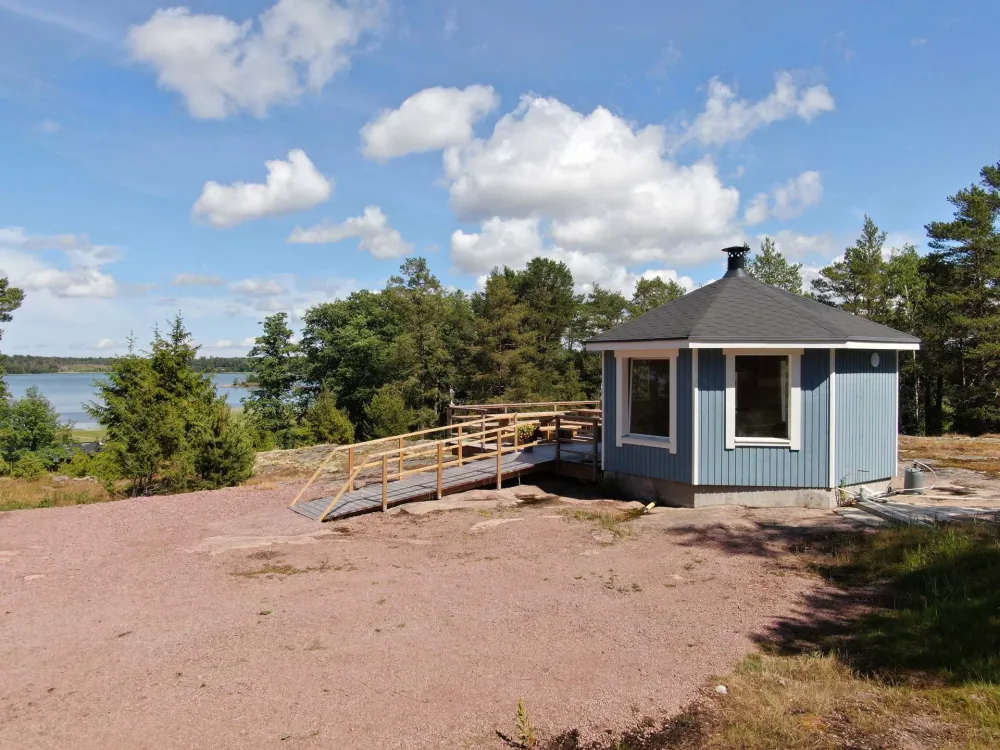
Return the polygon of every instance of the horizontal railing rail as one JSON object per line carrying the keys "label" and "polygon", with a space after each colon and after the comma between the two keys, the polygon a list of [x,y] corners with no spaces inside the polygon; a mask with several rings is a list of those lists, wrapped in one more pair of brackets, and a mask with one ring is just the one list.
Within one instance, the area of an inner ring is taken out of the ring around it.
{"label": "horizontal railing rail", "polygon": [[[492,414],[478,413],[471,419],[460,419],[451,424],[373,440],[357,444],[334,447],[295,497],[291,505],[297,505],[334,458],[347,452],[346,477],[319,518],[324,520],[365,473],[380,472],[383,511],[387,506],[389,484],[422,473],[437,472],[437,497],[443,495],[443,470],[492,458],[496,459],[496,481],[499,489],[503,477],[502,460],[504,455],[547,443],[555,443],[555,461],[558,466],[562,452],[592,456],[594,479],[597,475],[601,426],[600,410],[595,414],[585,406],[599,402],[585,402],[546,402],[538,404],[481,405],[485,407],[570,407],[565,410],[498,412]],[[562,447],[568,432],[570,445],[588,445],[586,452]],[[536,428],[527,442],[521,431],[526,424]],[[589,428],[590,434],[577,439],[577,433]],[[453,408],[481,408],[474,406]]]}

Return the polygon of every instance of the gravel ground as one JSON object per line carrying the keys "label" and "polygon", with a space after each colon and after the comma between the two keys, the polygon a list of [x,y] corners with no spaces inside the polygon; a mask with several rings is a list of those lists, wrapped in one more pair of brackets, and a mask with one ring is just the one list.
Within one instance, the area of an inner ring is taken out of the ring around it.
{"label": "gravel ground", "polygon": [[[632,532],[619,538],[593,523],[565,516],[581,506],[556,502],[513,508],[470,503],[475,509],[423,514],[371,515],[321,527],[285,509],[295,488],[231,490],[85,506],[0,513],[0,748],[494,748],[497,729],[512,733],[518,699],[523,698],[533,721],[546,736],[575,728],[588,738],[681,708],[713,674],[724,674],[754,647],[751,637],[796,608],[801,595],[819,585],[775,556],[738,549],[759,522],[816,523],[831,517],[816,511],[663,511],[633,523]],[[253,574],[269,566],[289,574]]]}

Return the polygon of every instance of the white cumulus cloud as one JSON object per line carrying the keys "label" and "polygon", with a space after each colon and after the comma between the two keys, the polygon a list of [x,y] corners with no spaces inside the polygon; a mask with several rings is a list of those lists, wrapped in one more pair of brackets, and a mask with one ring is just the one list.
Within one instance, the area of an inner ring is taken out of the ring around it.
{"label": "white cumulus cloud", "polygon": [[175,286],[210,286],[215,287],[222,286],[226,283],[223,278],[218,276],[184,272],[177,275],[171,283]]}
{"label": "white cumulus cloud", "polygon": [[215,227],[226,228],[248,221],[270,216],[284,215],[313,208],[329,198],[333,190],[333,182],[320,173],[304,151],[296,149],[289,152],[287,161],[275,160],[266,162],[267,176],[265,184],[239,182],[229,185],[224,185],[211,181],[205,184],[201,195],[194,207],[193,213]]}
{"label": "white cumulus cloud", "polygon": [[799,86],[790,72],[782,71],[777,74],[774,90],[764,98],[756,102],[737,98],[737,89],[715,77],[708,83],[708,95],[704,109],[676,141],[675,147],[690,141],[696,141],[703,145],[720,145],[745,138],[754,131],[777,121],[795,117],[809,122],[819,115],[835,110],[835,100],[825,85],[816,85],[805,88]]}
{"label": "white cumulus cloud", "polygon": [[370,158],[383,162],[402,155],[436,150],[465,144],[473,138],[473,125],[498,106],[499,97],[491,86],[473,85],[464,89],[437,87],[425,89],[407,98],[398,109],[383,111],[361,130],[364,154]]}
{"label": "white cumulus cloud", "polygon": [[283,295],[287,292],[287,288],[277,281],[273,280],[251,279],[245,279],[235,283],[231,287],[232,291],[242,295],[257,297],[271,297]]}
{"label": "white cumulus cloud", "polygon": [[240,23],[223,16],[193,13],[184,6],[157,10],[147,22],[131,27],[126,41],[133,58],[156,69],[159,86],[181,93],[192,117],[220,119],[243,110],[262,118],[273,104],[296,101],[305,91],[320,91],[336,73],[350,65],[350,53],[364,33],[379,27],[383,14],[383,3],[378,0],[340,3],[335,0],[279,0],[259,16],[256,24],[249,20]]}
{"label": "white cumulus cloud", "polygon": [[287,241],[294,244],[330,244],[353,238],[360,239],[359,247],[379,259],[402,257],[414,250],[412,244],[404,240],[400,232],[389,226],[388,219],[379,206],[370,206],[365,208],[362,216],[352,217],[339,224],[325,223],[306,229],[296,227]]}
{"label": "white cumulus cloud", "polygon": [[516,109],[499,120],[491,136],[445,152],[445,174],[450,183],[451,205],[460,219],[480,221],[542,219],[543,228],[554,244],[568,251],[595,254],[623,266],[665,260],[671,263],[696,262],[704,257],[705,249],[734,237],[739,191],[723,184],[713,163],[706,159],[690,165],[679,164],[666,156],[666,132],[658,125],[639,127],[601,107],[585,115],[554,99],[525,96]]}
{"label": "white cumulus cloud", "polygon": [[602,253],[586,252],[546,244],[542,235],[538,218],[504,220],[495,217],[484,222],[480,233],[467,233],[460,230],[453,233],[451,242],[453,263],[459,271],[477,275],[481,280],[492,269],[506,265],[518,270],[534,257],[543,257],[565,263],[571,271],[578,291],[590,291],[595,284],[631,295],[639,278],[659,278],[676,281],[688,291],[694,287],[693,279],[668,269],[634,272]]}
{"label": "white cumulus cloud", "polygon": [[821,174],[817,171],[807,171],[775,188],[770,199],[766,193],[757,194],[746,209],[744,216],[746,223],[751,226],[761,223],[771,217],[784,221],[800,215],[807,207],[818,204],[822,200],[823,188]]}

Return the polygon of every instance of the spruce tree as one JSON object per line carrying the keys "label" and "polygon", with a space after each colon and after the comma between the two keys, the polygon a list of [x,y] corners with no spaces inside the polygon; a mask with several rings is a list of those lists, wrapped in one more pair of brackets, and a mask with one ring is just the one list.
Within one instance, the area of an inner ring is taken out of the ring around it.
{"label": "spruce tree", "polygon": [[955,209],[953,221],[932,222],[926,226],[933,254],[932,261],[950,265],[946,286],[937,290],[937,302],[943,309],[945,352],[953,357],[958,367],[953,394],[956,430],[975,434],[1000,428],[1000,269],[1000,232],[997,227],[1000,216],[1000,163],[981,169],[979,183],[959,191],[948,199]]}
{"label": "spruce tree", "polygon": [[771,237],[765,237],[761,244],[760,251],[752,257],[747,266],[747,273],[757,281],[797,294],[802,294],[802,278],[801,274],[802,264],[792,264],[777,249]]}
{"label": "spruce tree", "polygon": [[291,431],[296,426],[296,389],[300,376],[300,363],[297,346],[292,340],[293,332],[287,323],[287,313],[281,312],[267,317],[262,323],[263,331],[256,341],[248,356],[256,386],[244,400],[245,408],[259,434],[270,436],[282,447],[292,447],[295,441]]}

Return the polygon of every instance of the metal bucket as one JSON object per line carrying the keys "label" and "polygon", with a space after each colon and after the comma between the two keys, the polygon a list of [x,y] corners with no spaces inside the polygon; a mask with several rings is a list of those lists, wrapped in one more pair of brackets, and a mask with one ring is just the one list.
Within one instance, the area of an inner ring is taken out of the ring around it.
{"label": "metal bucket", "polygon": [[921,495],[924,493],[925,481],[925,472],[921,469],[917,467],[910,467],[905,470],[904,481],[904,494],[916,494]]}

